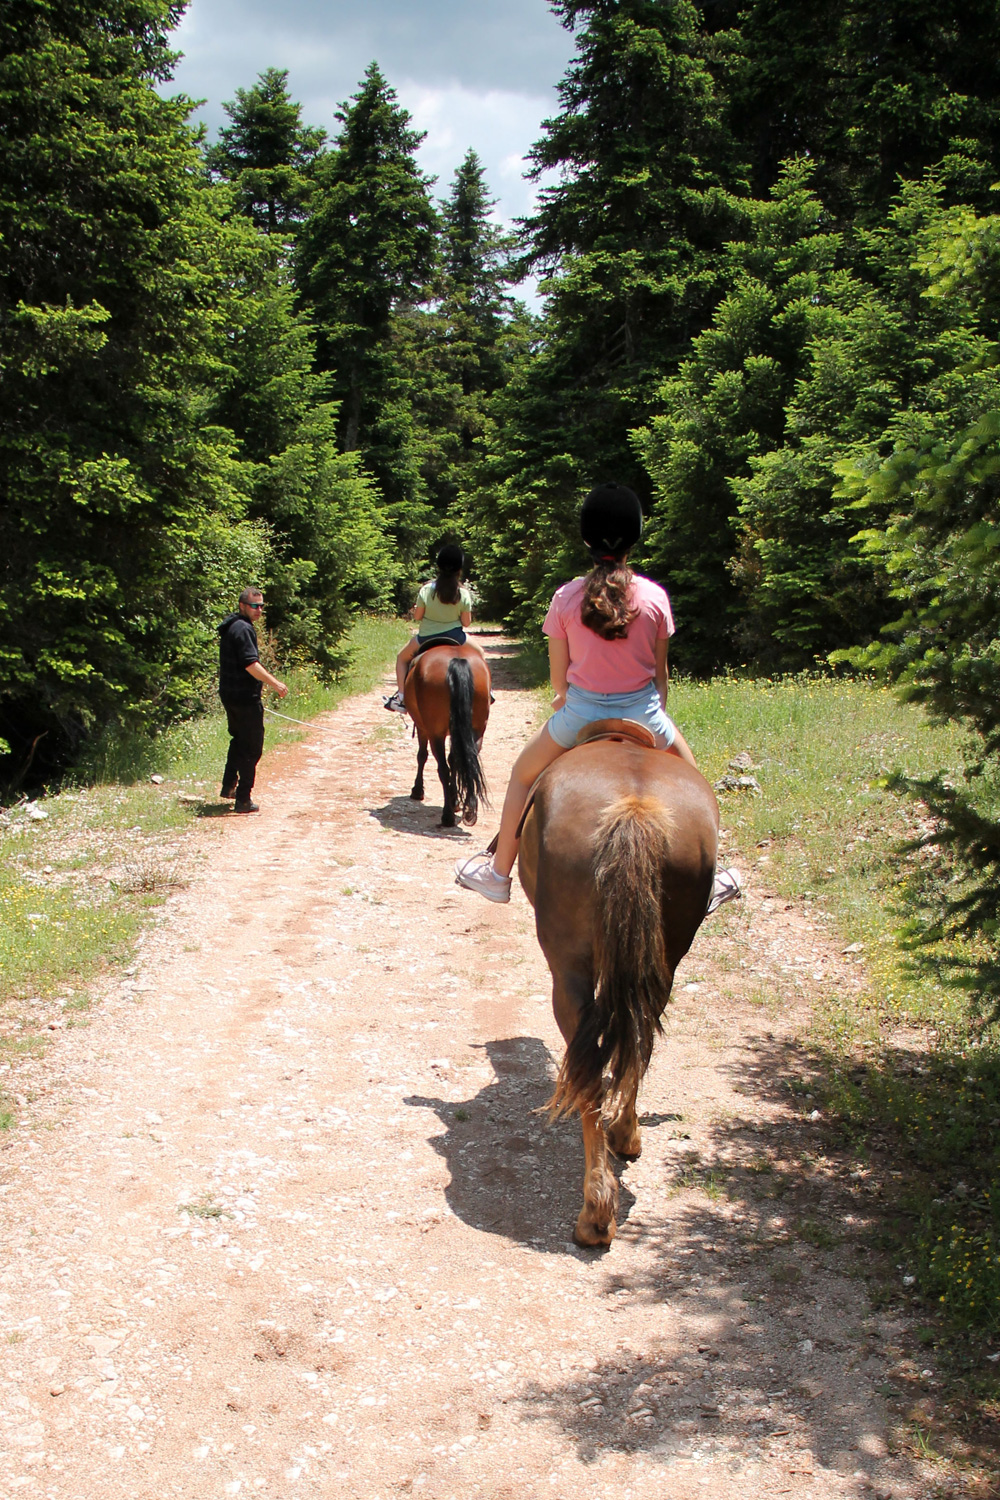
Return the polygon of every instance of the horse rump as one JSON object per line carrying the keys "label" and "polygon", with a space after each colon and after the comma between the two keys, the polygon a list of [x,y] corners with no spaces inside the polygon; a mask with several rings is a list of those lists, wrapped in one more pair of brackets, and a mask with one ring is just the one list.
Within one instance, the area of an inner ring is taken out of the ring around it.
{"label": "horse rump", "polygon": [[477,820],[480,801],[488,806],[487,785],[476,743],[473,724],[474,678],[469,660],[455,656],[449,663],[447,673],[449,700],[450,765],[456,806],[463,809],[462,820],[472,826]]}
{"label": "horse rump", "polygon": [[553,1115],[598,1109],[603,1101],[632,1100],[648,1067],[672,983],[663,938],[663,874],[671,828],[671,813],[656,797],[628,794],[606,807],[597,825],[594,870],[596,907],[594,945],[594,1000],[584,1007],[576,1030],[566,1050],[549,1108]]}

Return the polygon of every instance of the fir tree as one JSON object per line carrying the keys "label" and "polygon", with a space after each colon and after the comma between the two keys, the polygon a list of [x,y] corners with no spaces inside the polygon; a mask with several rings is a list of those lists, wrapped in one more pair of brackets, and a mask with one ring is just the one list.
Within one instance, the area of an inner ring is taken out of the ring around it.
{"label": "fir tree", "polygon": [[254,534],[240,529],[244,501],[231,436],[207,420],[228,304],[233,236],[200,183],[199,157],[186,99],[163,99],[153,86],[168,78],[172,60],[165,38],[179,8],[154,0],[127,0],[54,6],[22,0],[0,12],[0,102],[5,147],[0,156],[0,398],[6,433],[0,453],[1,663],[5,736],[14,743],[47,729],[44,749],[58,759],[93,723],[149,718],[162,722],[187,702],[201,677],[218,595],[244,566],[261,564]]}
{"label": "fir tree", "polygon": [[396,316],[395,337],[400,364],[412,371],[412,399],[418,426],[422,471],[435,512],[444,517],[468,489],[478,460],[482,457],[490,398],[508,379],[514,304],[509,292],[513,239],[489,217],[494,206],[477,153],[470,150],[456,173],[449,197],[440,203],[440,253],[433,305]]}
{"label": "fir tree", "polygon": [[239,209],[264,231],[289,237],[303,217],[311,186],[311,170],[327,136],[323,130],[302,125],[300,105],[292,101],[287,90],[288,71],[270,68],[258,76],[258,81],[249,90],[237,89],[235,101],[225,102],[223,106],[232,123],[220,130],[218,142],[208,147],[204,155],[211,174],[233,184]]}
{"label": "fir tree", "polygon": [[410,403],[408,374],[395,357],[392,326],[396,315],[425,301],[434,275],[436,218],[429,196],[429,182],[416,166],[415,153],[421,139],[375,63],[370,65],[358,94],[337,113],[342,128],[332,150],[318,162],[312,213],[299,234],[295,259],[297,283],[302,301],[310,307],[317,328],[319,367],[332,375],[331,394],[341,403],[341,441],[346,452],[360,452],[366,468],[376,479],[388,509],[398,543],[407,557],[420,550],[428,534],[429,520]]}
{"label": "fir tree", "polygon": [[524,559],[513,584],[515,617],[523,623],[581,558],[575,543],[575,513],[582,493],[596,480],[615,477],[648,495],[649,482],[628,440],[629,430],[643,423],[662,377],[675,367],[708,317],[716,295],[717,253],[734,225],[730,190],[743,178],[705,55],[697,6],[684,0],[569,0],[555,7],[565,25],[578,30],[577,54],[559,88],[561,109],[531,153],[533,176],[559,171],[558,183],[543,188],[537,212],[526,222],[526,264],[547,272],[545,317],[535,335],[535,354],[495,406],[496,435],[473,510],[490,587],[500,599],[513,556]]}
{"label": "fir tree", "polygon": [[[874,224],[883,216],[902,179],[915,180],[956,153],[982,162],[996,161],[1000,145],[1000,13],[996,0],[835,0],[819,5],[777,0],[723,0],[702,9],[716,41],[713,69],[729,99],[732,128],[751,153],[754,192],[763,198],[777,180],[782,160],[806,154],[817,164],[816,189],[838,222]],[[985,205],[993,177],[986,171],[965,185],[964,197]]]}

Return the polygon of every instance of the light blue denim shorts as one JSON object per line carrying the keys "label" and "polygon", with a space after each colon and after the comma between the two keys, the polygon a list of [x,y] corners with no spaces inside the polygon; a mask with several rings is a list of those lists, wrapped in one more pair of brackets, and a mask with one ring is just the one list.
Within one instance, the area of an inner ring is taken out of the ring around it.
{"label": "light blue denim shorts", "polygon": [[675,739],[675,726],[663,708],[654,683],[637,691],[623,694],[599,694],[572,685],[568,687],[565,705],[553,714],[546,726],[556,743],[566,750],[573,746],[581,729],[587,725],[602,719],[618,718],[643,724],[655,734],[662,748],[668,748]]}

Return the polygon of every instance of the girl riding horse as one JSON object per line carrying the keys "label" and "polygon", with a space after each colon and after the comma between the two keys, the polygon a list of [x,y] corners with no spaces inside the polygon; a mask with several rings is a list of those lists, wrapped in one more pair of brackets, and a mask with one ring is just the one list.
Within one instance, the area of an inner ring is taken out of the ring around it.
{"label": "girl riding horse", "polygon": [[384,707],[391,712],[405,713],[404,692],[410,664],[418,652],[432,645],[448,642],[457,645],[468,645],[485,660],[485,655],[477,643],[468,640],[465,628],[471,624],[472,599],[470,592],[460,581],[465,559],[461,547],[450,543],[440,547],[436,558],[437,576],[434,581],[425,583],[419,592],[412,612],[413,618],[418,624],[417,632],[397,655],[396,664],[397,692],[384,700]]}
{"label": "girl riding horse", "polygon": [[[593,570],[556,590],[542,627],[548,639],[554,714],[526,745],[515,764],[507,790],[494,854],[480,853],[456,865],[457,882],[497,903],[510,900],[511,872],[517,855],[519,826],[530,789],[546,767],[576,744],[578,734],[590,723],[612,717],[637,722],[652,730],[657,746],[696,767],[695,758],[679,730],[666,713],[668,639],[675,629],[668,596],[662,588],[628,568],[627,555],[642,533],[643,519],[639,498],[626,486],[603,484],[592,490],[584,502],[580,519],[582,539],[593,557]],[[741,895],[740,878],[734,870],[717,870],[709,911]]]}

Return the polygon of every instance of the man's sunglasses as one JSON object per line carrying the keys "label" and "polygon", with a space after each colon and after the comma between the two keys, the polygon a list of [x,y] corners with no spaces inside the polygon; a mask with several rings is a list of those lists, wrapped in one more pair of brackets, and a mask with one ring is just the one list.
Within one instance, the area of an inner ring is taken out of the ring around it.
{"label": "man's sunglasses", "polygon": [[264,609],[264,601],[259,601],[257,602],[251,601],[248,602],[248,607],[254,609]]}

